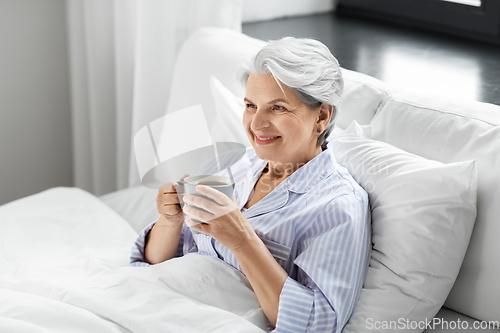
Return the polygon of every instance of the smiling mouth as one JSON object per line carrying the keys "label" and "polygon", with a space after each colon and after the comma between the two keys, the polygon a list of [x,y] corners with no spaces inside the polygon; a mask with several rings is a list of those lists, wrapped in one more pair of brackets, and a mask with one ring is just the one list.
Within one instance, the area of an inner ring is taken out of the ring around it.
{"label": "smiling mouth", "polygon": [[265,145],[270,144],[282,137],[280,136],[278,136],[260,137],[256,135],[255,136],[255,140],[256,144],[261,145]]}
{"label": "smiling mouth", "polygon": [[264,141],[269,140],[280,138],[280,136],[268,137],[260,137],[256,136],[258,140]]}

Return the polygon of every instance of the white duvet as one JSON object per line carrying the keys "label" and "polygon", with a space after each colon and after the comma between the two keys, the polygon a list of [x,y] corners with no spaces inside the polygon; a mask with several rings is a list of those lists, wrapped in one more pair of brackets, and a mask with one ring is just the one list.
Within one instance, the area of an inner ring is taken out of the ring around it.
{"label": "white duvet", "polygon": [[96,197],[82,190],[74,188],[55,188],[0,206],[0,332],[240,332],[268,332],[268,323],[246,278],[238,271],[216,258],[192,254],[149,267],[129,267],[128,263],[131,246],[137,235],[127,222]]}

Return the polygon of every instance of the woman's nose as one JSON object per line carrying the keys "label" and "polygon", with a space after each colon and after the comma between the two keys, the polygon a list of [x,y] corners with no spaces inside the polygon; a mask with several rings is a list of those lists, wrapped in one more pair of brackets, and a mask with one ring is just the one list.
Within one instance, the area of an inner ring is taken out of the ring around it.
{"label": "woman's nose", "polygon": [[269,113],[264,109],[260,109],[258,108],[256,112],[254,114],[251,123],[251,128],[253,131],[257,131],[269,127],[271,122],[270,121]]}

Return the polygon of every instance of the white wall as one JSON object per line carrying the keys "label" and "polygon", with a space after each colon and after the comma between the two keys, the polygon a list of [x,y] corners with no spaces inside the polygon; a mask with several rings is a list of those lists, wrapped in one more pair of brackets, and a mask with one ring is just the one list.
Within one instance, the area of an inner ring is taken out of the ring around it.
{"label": "white wall", "polygon": [[242,19],[244,23],[268,20],[282,17],[308,15],[313,14],[329,12],[334,10],[338,0],[243,0],[243,14]]}
{"label": "white wall", "polygon": [[65,0],[0,0],[0,204],[56,186],[71,186],[73,182],[72,165],[70,95],[68,73],[65,10]]}

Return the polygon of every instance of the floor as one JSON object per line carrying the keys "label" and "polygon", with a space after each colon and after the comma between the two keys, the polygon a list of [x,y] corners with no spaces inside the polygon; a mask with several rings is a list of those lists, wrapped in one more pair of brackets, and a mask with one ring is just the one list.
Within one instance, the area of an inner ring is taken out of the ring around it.
{"label": "floor", "polygon": [[290,18],[243,24],[243,33],[263,40],[276,39],[285,36],[306,37],[318,39],[328,46],[339,61],[342,67],[367,74],[383,81],[396,88],[449,97],[457,99],[475,100],[500,105],[500,46],[477,42],[407,27],[332,13]]}

